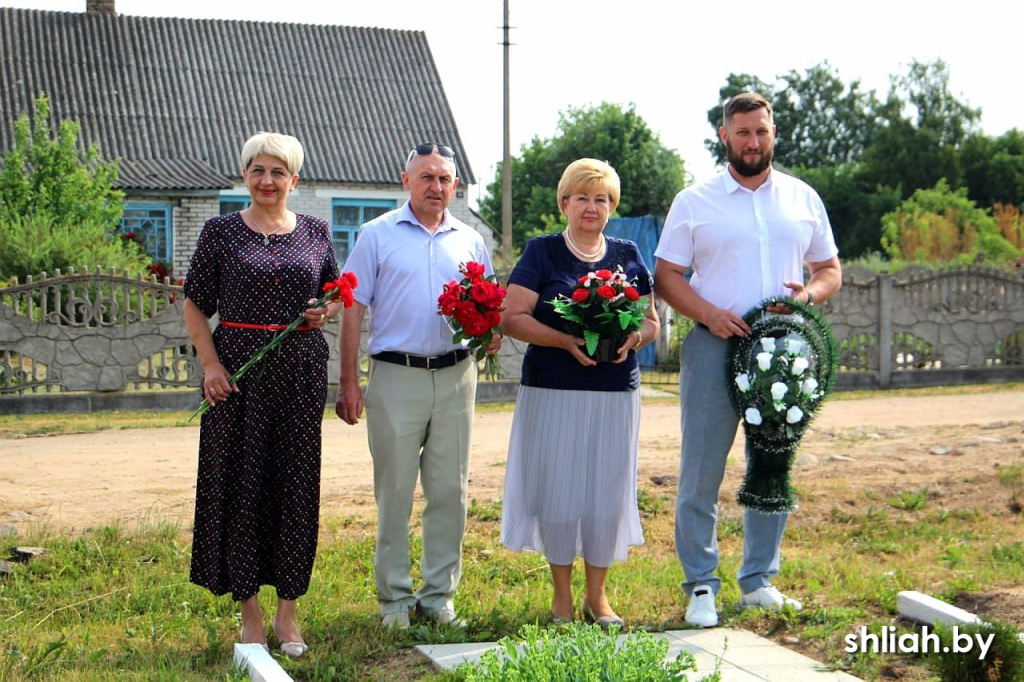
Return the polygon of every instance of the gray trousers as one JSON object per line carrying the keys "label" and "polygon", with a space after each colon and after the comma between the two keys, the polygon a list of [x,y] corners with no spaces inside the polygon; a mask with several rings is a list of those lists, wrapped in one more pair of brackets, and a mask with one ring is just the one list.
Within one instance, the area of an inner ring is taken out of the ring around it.
{"label": "gray trousers", "polygon": [[[676,547],[686,578],[682,588],[689,595],[696,585],[709,585],[715,593],[719,592],[721,581],[715,574],[719,561],[716,531],[719,493],[729,451],[734,441],[739,421],[729,399],[725,370],[726,342],[702,327],[696,327],[687,335],[680,353],[681,459],[675,526]],[[744,557],[737,579],[741,590],[745,594],[771,584],[771,578],[779,572],[780,548],[788,514],[767,514],[744,509]]]}
{"label": "gray trousers", "polygon": [[[462,571],[462,542],[466,519],[469,451],[477,378],[477,366],[470,360],[464,360],[451,367],[432,371],[372,360],[365,400],[369,445],[374,467],[374,489],[378,510],[378,524],[375,571],[379,605],[383,614],[413,609],[417,604],[428,612],[451,606]],[[424,585],[415,595],[412,589],[409,526],[417,477],[421,483],[426,502],[422,515],[422,546],[421,569]]]}

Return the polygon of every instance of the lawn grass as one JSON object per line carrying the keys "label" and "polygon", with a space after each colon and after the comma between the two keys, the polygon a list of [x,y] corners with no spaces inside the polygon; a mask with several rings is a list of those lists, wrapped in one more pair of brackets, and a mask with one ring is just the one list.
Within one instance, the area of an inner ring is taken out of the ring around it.
{"label": "lawn grass", "polygon": [[[152,523],[131,529],[111,525],[74,538],[39,527],[5,539],[7,545],[46,546],[47,553],[0,579],[0,679],[137,680],[242,680],[230,664],[238,627],[237,610],[228,597],[217,598],[188,582],[189,544],[187,529],[168,524]],[[949,599],[961,590],[985,590],[1024,582],[1024,555],[1018,518],[980,509],[947,510],[884,501],[854,509],[834,510],[828,523],[794,524],[787,533],[785,563],[776,584],[806,603],[802,613],[739,612],[735,574],[742,541],[738,519],[723,519],[720,528],[723,623],[765,634],[798,637],[803,649],[829,664],[865,679],[879,679],[894,657],[844,653],[843,637],[862,625],[877,631],[894,620],[897,592],[911,588]],[[493,503],[477,502],[469,519],[465,544],[465,568],[456,606],[472,626],[464,631],[416,625],[405,633],[389,633],[379,628],[373,576],[374,521],[358,517],[325,519],[309,594],[300,600],[300,615],[311,653],[299,661],[281,659],[282,666],[299,680],[370,679],[460,679],[456,673],[438,674],[408,648],[421,643],[494,640],[514,633],[525,623],[546,622],[551,584],[547,565],[539,554],[512,554],[500,546],[500,513]],[[611,602],[630,625],[656,631],[683,628],[682,573],[673,549],[671,493],[657,489],[643,491],[646,545],[632,550],[629,561],[610,570],[608,588]],[[900,656],[903,680],[928,680],[922,661]],[[274,591],[266,587],[260,597],[269,618],[274,604]],[[414,558],[420,553],[419,528],[412,533]],[[576,593],[582,595],[582,579],[577,570]]]}

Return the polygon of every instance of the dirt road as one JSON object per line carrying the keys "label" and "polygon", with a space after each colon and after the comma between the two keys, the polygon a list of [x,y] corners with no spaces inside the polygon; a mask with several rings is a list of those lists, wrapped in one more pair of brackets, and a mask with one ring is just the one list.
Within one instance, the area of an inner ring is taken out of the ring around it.
{"label": "dirt road", "polygon": [[[958,456],[969,452],[972,470],[1024,461],[1024,392],[996,391],[963,396],[891,397],[837,401],[827,404],[804,442],[797,479],[833,488],[842,479],[855,476],[858,488],[901,489],[924,485],[943,494],[958,495],[955,483],[968,459]],[[0,440],[0,527],[16,528],[35,523],[77,531],[117,521],[129,527],[142,520],[172,520],[187,529],[191,524],[198,441],[198,427],[107,431],[89,434]],[[372,474],[364,424],[352,427],[332,419],[324,423],[322,506],[324,516],[373,515]],[[679,438],[678,405],[665,402],[645,405],[641,437],[639,485],[668,484],[677,476]],[[472,452],[471,496],[485,502],[500,497],[508,435],[512,411],[477,415]],[[738,438],[724,490],[734,490],[742,470],[742,440]],[[970,495],[992,494],[980,488]]]}

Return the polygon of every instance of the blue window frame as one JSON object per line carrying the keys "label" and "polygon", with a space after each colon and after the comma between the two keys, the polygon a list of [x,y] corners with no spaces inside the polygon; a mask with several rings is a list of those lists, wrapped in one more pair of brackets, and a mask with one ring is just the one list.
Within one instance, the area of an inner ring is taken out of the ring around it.
{"label": "blue window frame", "polygon": [[224,215],[238,211],[241,211],[247,208],[250,202],[250,197],[241,195],[234,196],[225,195],[220,197],[219,214]]}
{"label": "blue window frame", "polygon": [[362,224],[379,216],[395,208],[396,200],[335,198],[332,202],[332,237],[335,253],[339,266],[343,266],[358,237],[359,228]]}
{"label": "blue window frame", "polygon": [[171,263],[173,256],[172,225],[172,206],[168,203],[127,203],[120,224],[120,229],[123,234],[131,236],[154,261]]}

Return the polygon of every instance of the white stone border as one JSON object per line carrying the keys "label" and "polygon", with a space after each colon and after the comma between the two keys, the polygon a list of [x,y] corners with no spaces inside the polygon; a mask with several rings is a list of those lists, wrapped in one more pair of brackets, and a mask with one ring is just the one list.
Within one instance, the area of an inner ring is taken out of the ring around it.
{"label": "white stone border", "polygon": [[897,594],[898,604],[898,611],[901,616],[925,624],[931,624],[937,621],[948,626],[963,624],[974,624],[983,622],[978,616],[965,610],[920,592],[916,591],[902,591]]}
{"label": "white stone border", "polygon": [[238,643],[234,644],[234,661],[239,665],[245,667],[252,682],[292,682],[292,679],[262,645],[251,643],[247,644]]}
{"label": "white stone border", "polygon": [[[964,624],[976,624],[984,622],[979,616],[917,591],[903,591],[898,593],[898,611],[901,616],[921,623],[930,624],[937,621],[948,626]],[[1018,634],[1018,638],[1024,643],[1024,632]]]}

